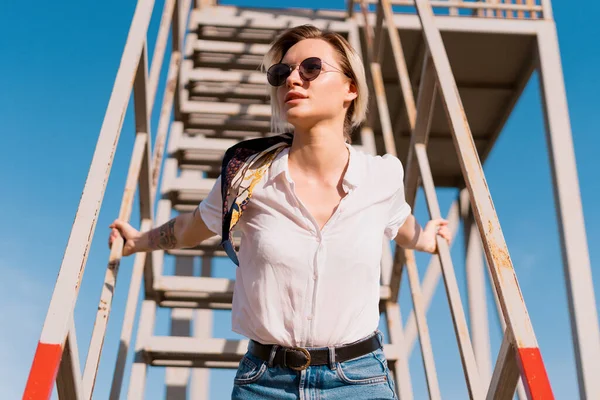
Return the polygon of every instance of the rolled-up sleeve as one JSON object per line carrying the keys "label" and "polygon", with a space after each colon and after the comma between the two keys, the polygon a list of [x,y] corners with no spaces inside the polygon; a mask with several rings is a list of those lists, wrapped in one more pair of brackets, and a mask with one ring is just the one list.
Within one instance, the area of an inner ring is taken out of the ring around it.
{"label": "rolled-up sleeve", "polygon": [[219,176],[216,180],[214,185],[206,198],[198,206],[201,217],[208,228],[217,235],[221,236],[222,232],[222,209],[221,186],[221,177]]}
{"label": "rolled-up sleeve", "polygon": [[390,200],[390,204],[388,222],[384,231],[385,236],[390,240],[393,240],[396,236],[399,229],[410,215],[412,211],[410,205],[406,202],[404,190],[404,172],[402,164],[398,158],[391,156],[387,156],[385,157],[391,161],[388,165],[389,170],[385,176],[391,177],[390,186],[394,187],[394,192]]}

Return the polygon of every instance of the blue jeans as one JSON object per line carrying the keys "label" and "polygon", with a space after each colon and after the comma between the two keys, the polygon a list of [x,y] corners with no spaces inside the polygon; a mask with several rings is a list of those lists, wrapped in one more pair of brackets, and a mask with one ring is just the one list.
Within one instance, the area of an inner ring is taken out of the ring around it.
{"label": "blue jeans", "polygon": [[387,364],[382,347],[370,353],[344,362],[334,362],[329,365],[310,366],[305,370],[297,371],[290,368],[278,366],[269,366],[268,362],[258,358],[248,352],[244,356],[239,365],[234,381],[232,400],[261,400],[265,399],[280,400],[332,400],[336,399],[351,400],[397,400],[394,381]]}

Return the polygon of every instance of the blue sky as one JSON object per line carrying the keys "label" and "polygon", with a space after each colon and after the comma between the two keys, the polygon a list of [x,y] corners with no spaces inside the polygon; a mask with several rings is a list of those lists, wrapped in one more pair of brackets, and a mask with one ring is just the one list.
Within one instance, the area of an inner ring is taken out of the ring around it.
{"label": "blue sky", "polygon": [[[63,255],[115,77],[135,5],[135,0],[91,2],[67,0],[60,2],[0,2],[0,125],[0,183],[4,193],[0,198],[0,261],[2,302],[0,320],[0,398],[15,399],[21,396]],[[562,266],[537,75],[533,76],[484,169],[557,399],[574,398],[577,388]],[[589,1],[585,7],[570,7],[566,0],[553,4],[558,30],[592,266],[600,264],[600,251],[596,245],[600,240],[600,212],[594,205],[599,194],[597,150],[600,145],[598,105],[600,52],[595,51],[599,28],[593,16],[600,12],[600,5]],[[117,216],[133,140],[133,120],[128,112],[99,219],[75,313],[80,358],[84,364],[108,254],[106,246],[107,225]],[[465,399],[465,388],[444,291],[439,285],[428,318],[441,389],[445,398]],[[123,261],[94,397],[107,398],[117,349],[132,260]],[[228,399],[234,371],[216,371],[211,382],[212,399]],[[418,345],[410,358],[415,398],[425,398],[424,378]],[[163,398],[164,369],[155,368],[148,374],[147,399]],[[459,237],[452,252],[464,305],[466,302],[462,241]],[[237,338],[230,330],[229,313],[219,312],[215,314],[214,337]],[[492,350],[495,356],[501,339],[495,313],[490,311]],[[408,317],[411,305],[408,284],[403,281],[401,300],[404,320]],[[169,312],[162,309],[157,318],[157,334],[167,334]],[[220,276],[233,277],[233,266],[217,262],[214,271]],[[304,7],[342,7],[342,2],[303,2]],[[453,193],[440,191],[440,203],[443,211],[449,206]],[[420,197],[416,214],[421,223],[426,221],[424,202]],[[159,24],[155,17],[150,26],[150,50]],[[594,272],[595,291],[600,292],[600,273]],[[425,257],[418,258],[422,276],[426,263]],[[284,5],[290,2],[270,2],[266,6]],[[156,114],[151,128],[155,132],[157,124]],[[156,102],[163,97],[161,84]],[[136,209],[131,220],[139,218]]]}

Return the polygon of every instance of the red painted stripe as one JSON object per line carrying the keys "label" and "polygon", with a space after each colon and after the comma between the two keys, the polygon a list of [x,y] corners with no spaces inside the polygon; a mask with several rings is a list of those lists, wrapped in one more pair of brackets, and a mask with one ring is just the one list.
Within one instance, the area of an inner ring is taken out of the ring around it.
{"label": "red painted stripe", "polygon": [[57,374],[62,354],[62,349],[60,344],[48,344],[39,342],[35,353],[33,362],[23,396],[23,400],[45,400],[50,399],[53,387]]}
{"label": "red painted stripe", "polygon": [[554,397],[539,348],[518,348],[519,361],[524,385],[530,400],[545,400],[554,399]]}

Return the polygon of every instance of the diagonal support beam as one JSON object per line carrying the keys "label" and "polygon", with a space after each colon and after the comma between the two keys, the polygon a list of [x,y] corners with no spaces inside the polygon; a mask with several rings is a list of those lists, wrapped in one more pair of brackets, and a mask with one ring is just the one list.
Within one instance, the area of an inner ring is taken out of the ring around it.
{"label": "diagonal support beam", "polygon": [[[437,235],[437,242],[438,254],[446,288],[446,292],[451,312],[456,336],[458,341],[460,354],[467,383],[467,386],[471,399],[477,399],[481,398],[481,383],[478,368],[475,359],[464,312],[457,283],[449,248],[445,240]],[[425,146],[422,142],[415,144],[415,151],[418,161],[430,216],[433,219],[441,218],[441,215]]]}
{"label": "diagonal support beam", "polygon": [[512,342],[513,338],[509,331],[506,331],[504,335],[489,388],[487,393],[486,400],[510,400],[513,398],[519,377],[519,369],[517,363],[516,350]]}
{"label": "diagonal support beam", "polygon": [[33,397],[39,399],[50,398],[54,381],[59,368],[60,360],[69,331],[74,309],[103,198],[115,153],[131,92],[131,87],[143,49],[154,3],[154,0],[140,0],[136,7],[111,96],[100,132],[94,154],[65,252],[37,348],[24,392],[24,398]]}
{"label": "diagonal support beam", "polygon": [[543,22],[537,38],[537,48],[539,63],[539,75],[546,129],[546,135],[552,175],[555,204],[562,250],[563,264],[575,360],[577,370],[580,398],[585,399],[600,399],[600,329],[591,267],[576,162],[561,64],[556,28],[553,21]]}
{"label": "diagonal support beam", "polygon": [[385,315],[387,322],[391,345],[400,345],[400,354],[397,360],[393,362],[393,370],[396,383],[396,389],[400,400],[413,400],[413,392],[408,361],[408,356],[402,344],[404,341],[404,336],[402,326],[402,321],[400,309],[400,305],[396,302],[385,301]]}
{"label": "diagonal support beam", "polygon": [[368,14],[367,5],[365,0],[361,0],[361,9],[365,23],[364,32],[365,41],[367,44],[367,55],[371,79],[377,105],[383,136],[385,148],[385,152],[397,157],[397,154],[389,112],[380,64],[376,62],[373,50],[374,42],[373,31],[368,21]]}
{"label": "diagonal support beam", "polygon": [[70,328],[56,381],[58,395],[59,399],[79,400],[83,400],[82,381],[75,327],[74,323],[72,323]]}
{"label": "diagonal support beam", "polygon": [[[519,364],[526,388],[531,397],[553,398],[552,390],[531,323],[517,280],[507,247],[482,169],[481,162],[475,149],[473,139],[450,65],[440,32],[435,25],[432,8],[427,0],[416,0],[416,6],[427,44],[432,56],[444,108],[448,117],[460,164],[470,195],[471,202],[489,265],[492,270],[493,281],[497,289],[509,330],[514,336],[518,349]],[[444,245],[441,240],[437,243]]]}
{"label": "diagonal support beam", "polygon": [[426,319],[425,312],[424,301],[420,286],[418,273],[413,251],[405,251],[406,263],[409,282],[411,290],[414,311],[416,318],[417,327],[419,334],[419,340],[421,347],[421,351],[425,372],[427,385],[430,399],[435,400],[441,399],[441,394],[438,381],[437,376],[428,326]]}
{"label": "diagonal support beam", "polygon": [[[430,305],[441,275],[441,271],[439,257],[435,256],[431,258],[422,282],[423,307],[426,313]],[[412,311],[407,320],[405,330],[405,343],[407,354],[409,358],[413,351],[418,332],[417,331],[416,321],[414,311]],[[449,228],[451,231],[453,239],[456,238],[459,226],[459,219],[458,202],[455,201],[451,206],[446,218],[449,222]]]}

